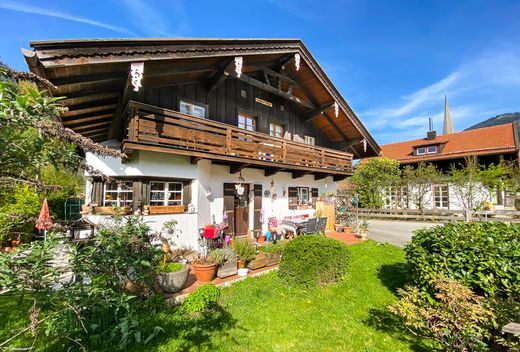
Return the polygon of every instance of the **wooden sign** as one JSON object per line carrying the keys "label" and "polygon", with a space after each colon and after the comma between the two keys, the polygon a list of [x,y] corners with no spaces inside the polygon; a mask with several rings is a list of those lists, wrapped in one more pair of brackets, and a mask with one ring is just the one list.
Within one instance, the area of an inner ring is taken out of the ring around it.
{"label": "wooden sign", "polygon": [[272,107],[273,105],[272,103],[259,98],[255,98],[255,102],[268,106],[268,107]]}

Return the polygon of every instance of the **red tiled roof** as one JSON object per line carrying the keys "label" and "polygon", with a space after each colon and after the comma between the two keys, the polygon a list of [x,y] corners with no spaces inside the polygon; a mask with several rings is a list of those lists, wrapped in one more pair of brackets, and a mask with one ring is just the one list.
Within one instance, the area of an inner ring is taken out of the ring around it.
{"label": "red tiled roof", "polygon": [[[396,143],[388,144],[381,146],[382,151],[381,155],[386,158],[397,160],[403,163],[414,163],[422,161],[432,161],[437,160],[461,158],[472,155],[480,155],[501,154],[515,152],[516,150],[514,131],[514,125],[511,123],[507,124],[476,129],[445,135],[441,135],[432,140],[428,140],[425,138]],[[417,156],[413,154],[415,146],[440,145],[440,154]]]}

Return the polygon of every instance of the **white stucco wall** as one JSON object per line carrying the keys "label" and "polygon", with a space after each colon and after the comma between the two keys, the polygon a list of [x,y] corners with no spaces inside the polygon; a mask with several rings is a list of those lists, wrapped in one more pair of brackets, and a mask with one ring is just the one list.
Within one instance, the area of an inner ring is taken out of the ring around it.
{"label": "white stucco wall", "polygon": [[[135,152],[128,161],[122,162],[119,158],[107,157],[100,157],[87,152],[86,159],[87,164],[109,176],[141,176],[192,179],[192,203],[195,207],[195,214],[187,214],[157,215],[145,217],[154,230],[160,230],[164,222],[173,218],[179,222],[178,226],[182,234],[177,244],[197,248],[198,228],[214,222],[219,223],[223,222],[223,212],[224,202],[223,197],[224,183],[234,183],[238,181],[238,174],[229,174],[229,166],[212,164],[210,160],[201,160],[195,165],[190,163],[190,157],[151,152]],[[263,169],[244,168],[242,172],[242,176],[252,192],[254,184],[262,184],[262,192],[271,191],[271,181],[274,181],[274,191],[277,195],[277,200],[272,200],[271,196],[263,198],[262,207],[264,211],[264,231],[267,231],[267,218],[273,216],[281,219],[286,216],[307,214],[314,215],[314,209],[289,210],[288,187],[301,187],[318,188],[319,193],[336,191],[336,183],[329,177],[315,181],[313,175],[307,175],[294,180],[291,172],[281,172],[269,177],[265,177]],[[249,208],[249,229],[253,229],[254,206],[252,197],[250,197]],[[87,173],[86,190],[86,202],[91,202],[91,180]],[[101,217],[95,221],[103,221]]]}

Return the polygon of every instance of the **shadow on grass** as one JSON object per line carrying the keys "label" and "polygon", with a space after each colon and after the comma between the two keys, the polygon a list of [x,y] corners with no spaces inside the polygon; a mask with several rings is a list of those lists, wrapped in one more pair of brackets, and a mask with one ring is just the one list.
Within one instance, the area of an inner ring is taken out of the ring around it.
{"label": "shadow on grass", "polygon": [[409,272],[410,272],[408,263],[398,262],[400,263],[388,264],[382,265],[378,270],[377,276],[381,283],[389,289],[389,290],[395,294],[397,294],[397,290],[404,287],[408,283],[410,279]]}
{"label": "shadow on grass", "polygon": [[[222,307],[218,306],[203,314],[197,315],[192,315],[184,312],[177,308],[172,308],[163,312],[168,317],[157,323],[165,330],[165,333],[158,336],[154,341],[153,345],[157,347],[163,345],[167,345],[171,350],[180,351],[184,351],[195,350],[200,351],[217,349],[217,346],[213,346],[212,339],[213,336],[218,336],[218,341],[229,335],[229,331],[236,326],[237,320],[233,318],[231,314]],[[149,350],[149,345],[141,350]]]}
{"label": "shadow on grass", "polygon": [[372,327],[409,344],[410,348],[414,351],[421,352],[438,351],[430,345],[427,341],[419,337],[412,335],[403,325],[400,320],[386,308],[373,308],[369,309],[369,317],[364,323]]}

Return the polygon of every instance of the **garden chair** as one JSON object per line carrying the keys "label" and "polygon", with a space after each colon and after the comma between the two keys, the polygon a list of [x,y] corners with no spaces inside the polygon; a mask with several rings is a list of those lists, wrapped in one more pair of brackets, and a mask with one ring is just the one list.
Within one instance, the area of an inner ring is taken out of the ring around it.
{"label": "garden chair", "polygon": [[325,234],[326,227],[327,221],[327,217],[317,218],[316,232],[321,234]]}
{"label": "garden chair", "polygon": [[302,233],[305,234],[315,234],[316,232],[318,218],[309,218],[307,222],[305,226],[305,227],[302,228]]}

